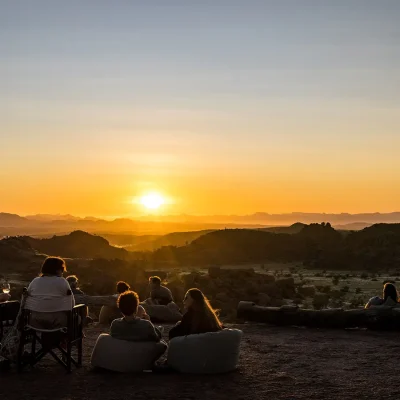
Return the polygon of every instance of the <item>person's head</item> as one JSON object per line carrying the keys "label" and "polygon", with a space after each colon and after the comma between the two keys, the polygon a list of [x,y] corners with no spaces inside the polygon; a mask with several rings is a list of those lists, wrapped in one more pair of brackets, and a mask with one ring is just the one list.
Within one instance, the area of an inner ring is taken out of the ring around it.
{"label": "person's head", "polygon": [[159,288],[161,285],[161,278],[157,276],[153,276],[149,278],[149,283],[152,290]]}
{"label": "person's head", "polygon": [[78,279],[76,275],[71,275],[66,278],[71,288],[72,289],[76,289],[78,286]]}
{"label": "person's head", "polygon": [[121,294],[125,292],[130,290],[130,285],[127,283],[123,281],[119,281],[117,284],[117,293]]}
{"label": "person's head", "polygon": [[395,302],[399,301],[398,300],[398,294],[395,285],[391,283],[387,283],[384,285],[383,292],[383,296],[385,303],[387,299],[390,298]]}
{"label": "person's head", "polygon": [[124,316],[132,316],[136,314],[137,312],[139,301],[139,299],[138,294],[132,291],[126,291],[120,295],[117,302],[118,306],[119,309]]}
{"label": "person's head", "polygon": [[191,310],[195,313],[194,322],[194,330],[201,324],[207,324],[208,327],[212,329],[221,329],[222,325],[215,311],[211,306],[208,300],[201,290],[196,288],[193,288],[188,290],[185,296],[184,301],[184,305],[186,310]]}
{"label": "person's head", "polygon": [[43,263],[41,269],[41,275],[50,276],[62,276],[66,269],[65,261],[62,258],[58,257],[47,257]]}

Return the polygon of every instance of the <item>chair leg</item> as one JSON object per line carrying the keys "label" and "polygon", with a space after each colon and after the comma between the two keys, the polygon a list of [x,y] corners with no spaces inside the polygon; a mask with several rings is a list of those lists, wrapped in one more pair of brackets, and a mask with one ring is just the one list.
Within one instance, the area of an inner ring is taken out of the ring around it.
{"label": "chair leg", "polygon": [[35,332],[33,335],[31,351],[31,366],[34,366],[36,357],[36,345],[37,335]]}
{"label": "chair leg", "polygon": [[72,370],[72,345],[70,341],[68,341],[67,346],[67,360],[66,358],[67,371],[69,374]]}
{"label": "chair leg", "polygon": [[25,332],[22,332],[20,337],[20,341],[18,349],[17,358],[17,366],[18,372],[22,372],[24,364],[22,359],[23,353],[25,346]]}
{"label": "chair leg", "polygon": [[82,366],[82,362],[83,346],[83,342],[82,338],[81,338],[78,343],[78,366],[80,367]]}

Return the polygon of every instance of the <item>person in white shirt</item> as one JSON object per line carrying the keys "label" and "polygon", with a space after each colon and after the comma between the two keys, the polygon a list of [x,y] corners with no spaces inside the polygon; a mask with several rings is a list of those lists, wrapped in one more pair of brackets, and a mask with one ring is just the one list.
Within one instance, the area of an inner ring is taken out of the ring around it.
{"label": "person in white shirt", "polygon": [[70,311],[75,305],[75,301],[69,283],[62,275],[66,270],[65,262],[62,258],[56,257],[48,257],[44,262],[41,269],[41,275],[33,280],[28,287],[25,308],[31,310],[30,325],[39,329],[46,329],[50,330],[62,327],[66,327],[68,323],[67,311]]}

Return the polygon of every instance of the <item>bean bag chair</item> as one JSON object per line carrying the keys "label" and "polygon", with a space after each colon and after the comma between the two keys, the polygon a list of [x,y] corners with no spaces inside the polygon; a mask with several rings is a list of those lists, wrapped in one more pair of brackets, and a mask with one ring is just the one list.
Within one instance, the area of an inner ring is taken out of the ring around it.
{"label": "bean bag chair", "polygon": [[144,307],[152,322],[165,322],[176,323],[182,319],[182,315],[176,303],[172,302],[167,305],[154,305],[144,302],[140,304]]}
{"label": "bean bag chair", "polygon": [[91,366],[101,368],[117,372],[140,372],[151,369],[153,364],[163,354],[167,348],[166,343],[162,341],[158,343],[152,342],[133,342],[116,339],[107,334],[101,334],[98,338],[91,356]]}
{"label": "bean bag chair", "polygon": [[121,313],[117,307],[106,306],[102,306],[99,316],[99,323],[101,324],[110,325],[113,320],[122,317]]}
{"label": "bean bag chair", "polygon": [[198,334],[179,337],[174,338],[170,341],[167,361],[169,366],[182,373],[205,374],[214,374],[230,372],[236,369],[238,361],[240,348],[240,344],[243,332],[236,329],[225,329],[221,331],[202,334]]}

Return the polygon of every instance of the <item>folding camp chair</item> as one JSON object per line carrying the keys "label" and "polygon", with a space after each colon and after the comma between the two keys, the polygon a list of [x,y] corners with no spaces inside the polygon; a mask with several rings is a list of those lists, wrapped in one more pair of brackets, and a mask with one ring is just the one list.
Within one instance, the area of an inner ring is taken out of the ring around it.
{"label": "folding camp chair", "polygon": [[[68,373],[71,372],[73,363],[78,369],[82,364],[83,330],[84,317],[86,310],[86,306],[82,304],[76,306],[70,311],[68,311],[68,323],[66,327],[51,329],[40,329],[33,327],[29,324],[31,311],[26,309],[22,311],[21,326],[21,336],[17,359],[18,369],[20,371],[27,365],[35,366],[46,354],[50,354],[54,359],[66,369]],[[72,355],[72,348],[77,347],[77,360]],[[30,353],[24,352],[25,346],[31,344],[31,349]],[[54,351],[58,349],[62,356],[60,356]],[[39,350],[35,349],[37,344],[41,346]]]}
{"label": "folding camp chair", "polygon": [[0,303],[0,340],[1,342],[4,332],[4,328],[13,326],[17,318],[20,307],[20,302],[18,301],[7,301],[9,302]]}

